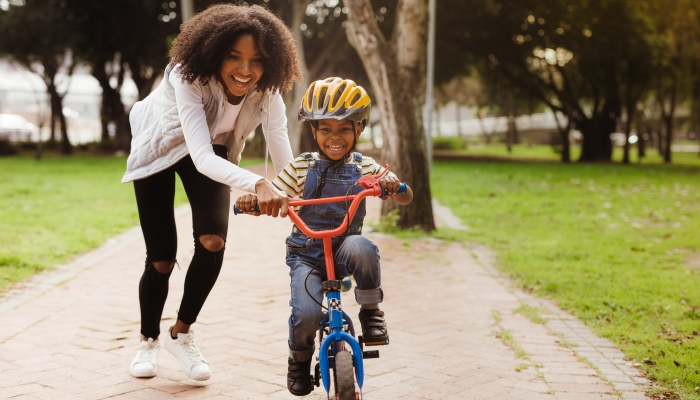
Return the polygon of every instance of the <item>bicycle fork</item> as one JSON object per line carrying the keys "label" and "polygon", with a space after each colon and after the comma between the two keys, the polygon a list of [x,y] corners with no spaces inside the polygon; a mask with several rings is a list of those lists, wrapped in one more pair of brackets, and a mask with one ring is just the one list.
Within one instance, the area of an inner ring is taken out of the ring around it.
{"label": "bicycle fork", "polygon": [[[342,342],[346,343],[351,347],[354,364],[355,376],[361,395],[364,377],[364,372],[362,352],[362,348],[356,339],[350,334],[343,330],[344,325],[347,321],[352,332],[351,319],[342,310],[339,287],[340,281],[328,281],[324,283],[328,305],[328,312],[326,318],[322,323],[323,326],[327,326],[330,331],[320,345],[319,356],[320,371],[323,384],[328,396],[330,396],[330,371],[329,352],[334,345],[333,354],[337,353],[336,342]],[[338,288],[326,286],[336,285],[333,284],[337,282]]]}

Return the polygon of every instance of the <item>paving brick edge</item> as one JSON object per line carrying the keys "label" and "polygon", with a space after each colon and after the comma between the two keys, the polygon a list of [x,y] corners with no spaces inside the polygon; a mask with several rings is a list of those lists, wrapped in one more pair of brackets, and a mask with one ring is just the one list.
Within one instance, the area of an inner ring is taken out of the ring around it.
{"label": "paving brick edge", "polygon": [[624,359],[624,354],[609,340],[598,336],[587,326],[575,317],[562,310],[550,300],[534,296],[518,288],[501,272],[493,266],[497,259],[495,252],[483,245],[469,244],[468,248],[472,254],[483,268],[517,297],[522,304],[537,308],[544,311],[542,316],[545,321],[545,325],[553,334],[561,336],[563,340],[574,345],[571,349],[575,354],[586,359],[604,379],[608,381],[620,394],[622,398],[634,400],[639,399],[649,399],[645,394],[651,386],[651,381],[644,377],[639,369],[635,367],[633,363]]}
{"label": "paving brick edge", "polygon": [[[18,283],[11,289],[0,297],[0,314],[3,314],[43,294],[57,286],[68,281],[84,270],[91,268],[110,257],[125,247],[138,240],[142,240],[141,226],[135,226],[118,235],[107,240],[100,246],[81,255],[67,263],[55,265],[50,269],[27,280]],[[175,208],[175,217],[178,218],[191,212],[189,204],[185,204]]]}

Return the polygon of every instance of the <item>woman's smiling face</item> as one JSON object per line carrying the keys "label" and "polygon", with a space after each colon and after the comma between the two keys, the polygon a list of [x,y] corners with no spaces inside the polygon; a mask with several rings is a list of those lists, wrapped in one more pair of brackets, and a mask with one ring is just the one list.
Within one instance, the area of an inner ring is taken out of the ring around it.
{"label": "woman's smiling face", "polygon": [[[356,140],[356,135],[353,131],[353,127],[350,120],[343,120],[326,119],[319,120],[317,129],[312,128],[318,146],[331,160],[338,160],[344,157],[352,148]],[[357,137],[363,131],[363,124],[356,124],[357,132]]]}
{"label": "woman's smiling face", "polygon": [[221,66],[220,77],[225,89],[226,94],[229,101],[234,104],[238,104],[251,87],[257,83],[262,76],[264,71],[262,57],[259,52],[254,37],[248,34],[240,36],[240,37],[225,56]]}

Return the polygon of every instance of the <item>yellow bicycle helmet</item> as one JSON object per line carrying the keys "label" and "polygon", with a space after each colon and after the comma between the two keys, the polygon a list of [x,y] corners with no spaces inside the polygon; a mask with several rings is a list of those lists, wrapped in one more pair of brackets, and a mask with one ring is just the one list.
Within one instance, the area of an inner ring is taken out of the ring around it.
{"label": "yellow bicycle helmet", "polygon": [[348,119],[355,122],[362,122],[365,126],[369,121],[371,102],[370,97],[364,89],[351,80],[334,77],[312,82],[302,99],[298,115],[298,121],[311,121],[325,119],[332,119],[341,120]]}

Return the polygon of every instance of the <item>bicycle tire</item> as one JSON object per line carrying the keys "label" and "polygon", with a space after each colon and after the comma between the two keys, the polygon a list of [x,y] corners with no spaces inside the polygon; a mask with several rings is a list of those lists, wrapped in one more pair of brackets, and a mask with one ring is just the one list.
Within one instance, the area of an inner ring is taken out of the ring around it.
{"label": "bicycle tire", "polygon": [[336,388],[336,392],[338,400],[356,400],[355,382],[353,362],[352,354],[347,351],[341,351],[336,354],[335,359],[335,366],[334,373]]}

